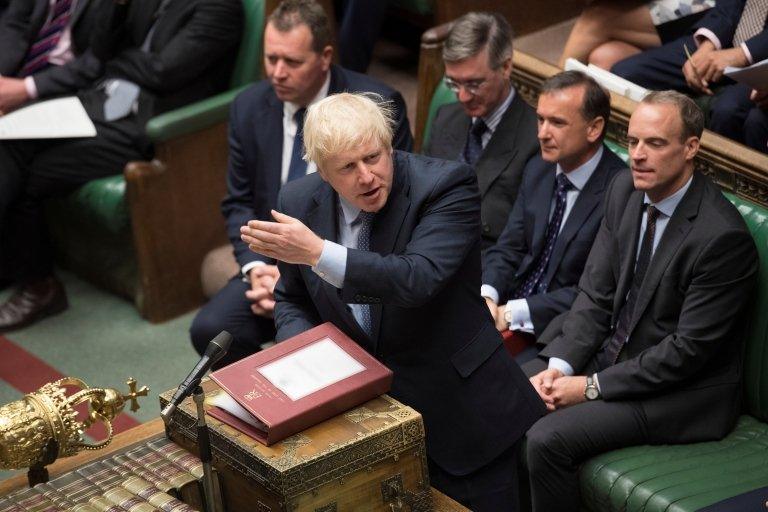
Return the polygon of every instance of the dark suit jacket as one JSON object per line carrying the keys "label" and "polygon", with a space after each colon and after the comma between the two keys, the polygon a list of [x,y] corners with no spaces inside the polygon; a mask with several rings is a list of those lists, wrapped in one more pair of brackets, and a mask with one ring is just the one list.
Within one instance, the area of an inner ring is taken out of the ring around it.
{"label": "dark suit jacket", "polygon": [[[227,178],[228,193],[222,204],[222,211],[226,219],[227,230],[237,260],[241,267],[250,262],[259,260],[274,264],[271,259],[253,253],[240,239],[240,227],[253,219],[271,220],[270,210],[275,208],[281,183],[283,132],[283,103],[277,98],[269,81],[263,79],[240,94],[232,104],[230,118],[229,147],[230,151]],[[412,140],[404,102],[400,93],[365,75],[349,71],[334,65],[331,69],[329,94],[344,92],[374,92],[393,102],[396,115],[396,124],[393,142],[394,149],[410,151],[412,147]]]}
{"label": "dark suit jacket", "polygon": [[[307,266],[279,264],[281,276],[275,291],[278,341],[330,320],[395,372],[391,394],[424,415],[428,453],[445,471],[462,476],[482,467],[515,443],[543,412],[542,402],[504,348],[480,294],[479,196],[474,172],[465,165],[394,151],[394,185],[385,207],[376,215],[372,228],[371,251],[348,250],[344,288],[339,290],[322,280]],[[323,239],[337,239],[338,200],[335,191],[315,174],[286,184],[280,195],[280,210],[299,219]],[[346,303],[371,303],[374,337],[368,337],[357,324]]]}
{"label": "dark suit jacket", "polygon": [[[75,58],[63,66],[52,66],[35,74],[34,79],[38,94],[42,98],[74,92],[81,88],[89,85],[101,72],[100,63],[89,50],[90,39],[94,28],[98,23],[97,5],[99,0],[78,0],[70,17],[72,51]],[[16,76],[23,64],[26,54],[35,41],[48,16],[50,0],[11,0],[0,22],[0,74],[7,76]]]}
{"label": "dark suit jacket", "polygon": [[[537,121],[535,111],[517,92],[513,100],[501,119],[496,129],[475,166],[481,195],[481,229],[484,245],[488,246],[497,240],[504,228],[506,220],[514,204],[523,175],[523,169],[527,161],[540,150],[537,138]],[[430,138],[423,151],[426,155],[454,161],[458,161],[465,145],[468,131],[471,125],[471,118],[467,116],[459,102],[441,106],[435,116]]]}
{"label": "dark suit jacket", "polygon": [[[713,8],[696,24],[695,28],[706,28],[712,31],[719,39],[723,48],[729,48],[733,46],[733,37],[745,6],[746,0],[718,0]],[[768,57],[768,19],[763,29],[759,34],[745,41],[755,63]]]}
{"label": "dark suit jacket", "polygon": [[[671,217],[652,259],[639,293],[629,331],[629,338],[617,364],[597,373],[602,393],[606,401],[633,400],[640,404],[647,418],[651,440],[655,442],[691,442],[719,438],[730,431],[738,414],[741,380],[741,330],[743,306],[749,301],[757,273],[757,254],[754,242],[740,215],[708,178],[695,172],[690,188]],[[581,290],[563,324],[562,335],[550,342],[540,355],[559,357],[570,363],[577,373],[589,372],[593,356],[607,344],[631,282],[638,244],[643,194],[635,190],[628,171],[619,175],[612,183],[607,194],[605,215],[579,284]]]}
{"label": "dark suit jacket", "polygon": [[[626,167],[623,161],[608,148],[603,145],[603,155],[594,172],[579,195],[555,243],[546,273],[542,279],[547,285],[547,292],[527,298],[535,333],[540,334],[554,317],[569,309],[578,292],[577,284],[604,213],[603,202],[604,192],[617,171]],[[524,169],[522,185],[504,231],[496,244],[485,252],[483,259],[483,283],[493,286],[499,293],[499,304],[506,302],[531,272],[544,248],[545,238],[555,186],[556,164],[545,162],[537,154]]]}
{"label": "dark suit jacket", "polygon": [[147,52],[140,49],[155,21],[162,0],[132,0],[128,5],[119,5],[110,0],[100,4],[100,22],[91,42],[93,52],[104,65],[103,78],[122,78],[140,86],[138,119],[145,121],[156,115],[213,95],[225,89],[228,85],[242,30],[243,7],[241,0],[171,0],[158,19]]}

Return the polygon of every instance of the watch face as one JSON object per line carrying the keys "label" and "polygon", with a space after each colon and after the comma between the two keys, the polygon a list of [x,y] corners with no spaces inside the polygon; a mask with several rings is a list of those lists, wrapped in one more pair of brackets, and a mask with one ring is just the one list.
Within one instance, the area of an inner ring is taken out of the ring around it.
{"label": "watch face", "polygon": [[589,400],[595,400],[598,396],[598,391],[595,387],[590,387],[586,389],[585,394],[586,398]]}
{"label": "watch face", "polygon": [[511,323],[512,318],[510,317],[512,316],[511,314],[512,312],[507,308],[504,313],[504,319],[508,324]]}

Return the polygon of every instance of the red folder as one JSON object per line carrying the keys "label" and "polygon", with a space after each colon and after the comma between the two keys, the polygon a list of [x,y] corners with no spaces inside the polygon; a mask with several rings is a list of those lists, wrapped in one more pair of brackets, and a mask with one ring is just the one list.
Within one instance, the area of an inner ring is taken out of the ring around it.
{"label": "red folder", "polygon": [[[392,383],[392,372],[332,324],[325,323],[210,374],[210,378],[265,426],[263,432],[218,407],[210,407],[209,414],[265,444],[270,445],[387,392]],[[319,355],[339,356],[344,365],[327,365],[328,360],[305,359],[310,352],[315,357]],[[347,370],[341,374],[355,373],[339,379],[339,366]],[[308,382],[313,385],[290,386],[297,382]],[[290,364],[291,371],[276,371]],[[327,383],[322,379],[330,379],[334,382]]]}

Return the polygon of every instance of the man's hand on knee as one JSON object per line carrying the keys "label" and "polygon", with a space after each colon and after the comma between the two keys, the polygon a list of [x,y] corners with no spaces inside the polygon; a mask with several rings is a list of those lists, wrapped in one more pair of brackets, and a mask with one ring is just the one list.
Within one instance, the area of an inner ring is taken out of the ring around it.
{"label": "man's hand on knee", "polygon": [[552,368],[550,368],[539,373],[530,378],[530,382],[544,403],[549,411],[554,411],[556,408],[552,394],[557,380],[565,378],[563,373],[559,370]]}
{"label": "man's hand on knee", "polygon": [[554,381],[550,395],[555,409],[560,409],[586,401],[585,394],[586,382],[586,376],[574,376],[570,377],[562,377]]}

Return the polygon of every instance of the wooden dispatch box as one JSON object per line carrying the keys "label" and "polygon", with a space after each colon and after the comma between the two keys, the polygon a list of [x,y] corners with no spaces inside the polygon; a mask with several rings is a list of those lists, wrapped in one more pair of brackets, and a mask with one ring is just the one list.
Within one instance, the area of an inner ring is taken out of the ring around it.
{"label": "wooden dispatch box", "polygon": [[[263,512],[410,511],[428,511],[432,508],[424,438],[424,427],[420,413],[385,395],[375,399],[268,447],[233,428],[207,415],[206,420],[210,429],[214,465],[220,474],[227,512],[252,511]],[[177,409],[166,433],[174,442],[197,454],[195,405],[189,397]],[[222,391],[213,381],[203,380],[203,388],[207,399]],[[166,406],[174,390],[170,390],[160,395],[161,408]]]}

